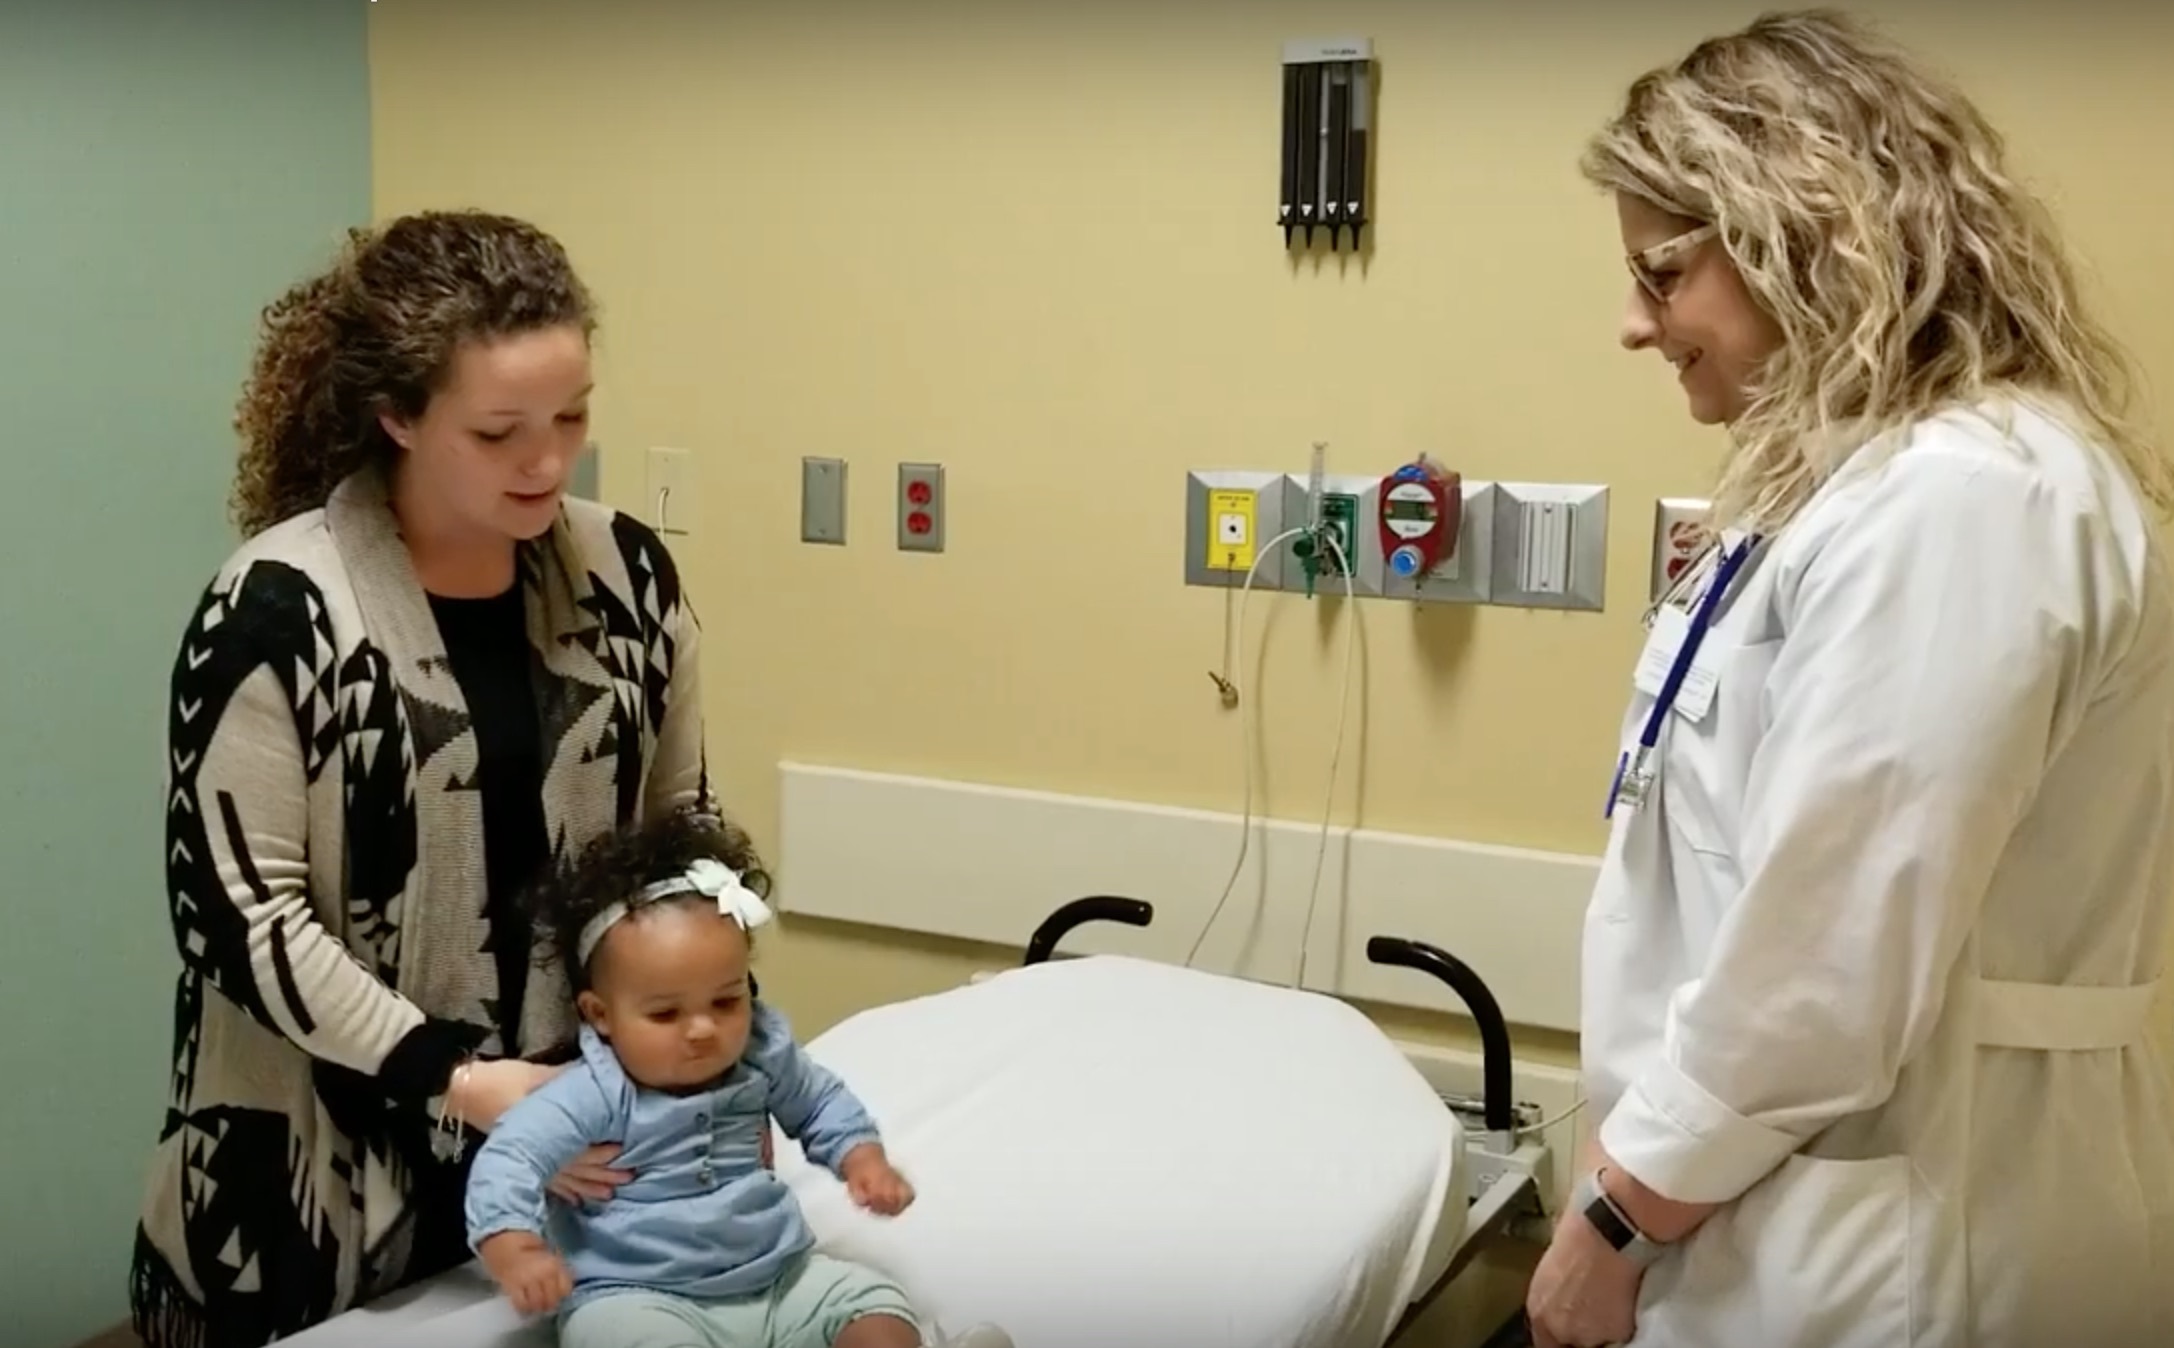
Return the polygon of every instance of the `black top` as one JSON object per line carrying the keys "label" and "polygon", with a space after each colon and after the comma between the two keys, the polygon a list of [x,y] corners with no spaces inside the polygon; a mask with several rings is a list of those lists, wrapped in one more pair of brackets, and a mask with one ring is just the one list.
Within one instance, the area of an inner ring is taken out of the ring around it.
{"label": "black top", "polygon": [[[486,886],[484,915],[498,975],[500,997],[490,1006],[498,1025],[503,1052],[512,1057],[532,1047],[519,1042],[519,1028],[531,954],[531,924],[516,897],[549,860],[543,805],[542,733],[531,674],[532,651],[526,633],[524,598],[519,583],[503,594],[482,600],[428,596],[452,671],[468,709],[477,744]],[[473,1147],[446,1170],[426,1169],[415,1174],[416,1233],[407,1273],[411,1284],[454,1267],[467,1260],[463,1198]]]}
{"label": "black top", "polygon": [[504,1052],[510,1056],[535,1048],[519,1041],[521,1010],[532,954],[532,928],[517,896],[548,864],[549,846],[542,801],[544,771],[541,727],[531,675],[532,652],[526,631],[524,597],[519,583],[500,595],[482,599],[455,599],[432,595],[430,601],[453,674],[466,702],[477,744],[486,886],[484,915],[498,972],[499,998],[493,1007]]}

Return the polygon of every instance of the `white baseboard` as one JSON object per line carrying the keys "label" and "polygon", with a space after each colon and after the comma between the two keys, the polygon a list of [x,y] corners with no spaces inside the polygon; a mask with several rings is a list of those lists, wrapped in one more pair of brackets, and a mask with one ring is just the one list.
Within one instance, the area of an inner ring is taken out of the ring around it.
{"label": "white baseboard", "polygon": [[[776,897],[783,912],[1019,948],[1052,910],[1077,897],[1110,893],[1153,905],[1154,923],[1145,930],[1104,924],[1080,928],[1063,942],[1069,953],[1122,953],[1181,964],[1206,924],[1235,862],[1241,834],[1239,815],[797,763],[781,763],[781,834]],[[1366,957],[1367,939],[1382,934],[1433,944],[1473,967],[1512,1024],[1576,1032],[1580,933],[1597,863],[1594,858],[1338,827],[1330,830],[1307,946],[1304,986],[1338,996],[1462,1015],[1464,1006],[1437,981],[1415,970],[1375,966]],[[1195,967],[1288,985],[1296,976],[1322,832],[1319,823],[1256,820],[1245,868],[1200,949]]]}

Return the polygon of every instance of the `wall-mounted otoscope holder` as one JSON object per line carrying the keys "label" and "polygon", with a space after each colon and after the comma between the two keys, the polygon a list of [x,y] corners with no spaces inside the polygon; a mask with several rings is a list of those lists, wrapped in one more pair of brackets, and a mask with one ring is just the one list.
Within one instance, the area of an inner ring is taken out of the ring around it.
{"label": "wall-mounted otoscope holder", "polygon": [[1357,249],[1369,217],[1367,170],[1374,82],[1373,52],[1370,39],[1286,42],[1283,54],[1282,187],[1279,220],[1288,250],[1294,237],[1310,249],[1317,229],[1327,227],[1332,250],[1339,250],[1346,229]]}

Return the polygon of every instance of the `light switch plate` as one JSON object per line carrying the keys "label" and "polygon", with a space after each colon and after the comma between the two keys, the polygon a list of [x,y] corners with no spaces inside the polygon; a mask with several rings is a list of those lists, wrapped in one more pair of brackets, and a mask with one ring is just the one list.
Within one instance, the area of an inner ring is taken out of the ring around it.
{"label": "light switch plate", "polygon": [[933,463],[901,463],[898,468],[897,545],[900,550],[944,552],[946,543],[946,508],[944,467]]}
{"label": "light switch plate", "polygon": [[594,501],[601,500],[600,484],[601,468],[600,462],[601,448],[594,442],[589,442],[573,466],[565,489],[567,495],[582,499]]}
{"label": "light switch plate", "polygon": [[646,466],[646,505],[649,521],[660,534],[668,538],[684,536],[697,532],[700,526],[699,493],[696,489],[693,458],[685,448],[653,447],[648,450]]}
{"label": "light switch plate", "polygon": [[802,464],[801,536],[803,542],[842,545],[846,542],[846,510],[847,464],[843,459],[828,457],[803,457]]}
{"label": "light switch plate", "polygon": [[1552,609],[1601,610],[1605,600],[1608,488],[1594,485],[1499,483],[1495,492],[1491,604]]}

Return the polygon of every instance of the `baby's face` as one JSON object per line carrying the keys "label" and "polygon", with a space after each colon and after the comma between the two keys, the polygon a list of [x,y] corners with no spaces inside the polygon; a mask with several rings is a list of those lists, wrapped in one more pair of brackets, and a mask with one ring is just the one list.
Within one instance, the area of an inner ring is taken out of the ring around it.
{"label": "baby's face", "polygon": [[749,1035],[751,1016],[748,977],[749,940],[739,926],[706,903],[661,903],[640,910],[615,925],[604,937],[591,967],[593,987],[580,996],[582,1014],[611,1044],[626,1073],[641,1085],[662,1089],[698,1086],[719,1077],[741,1058]]}

